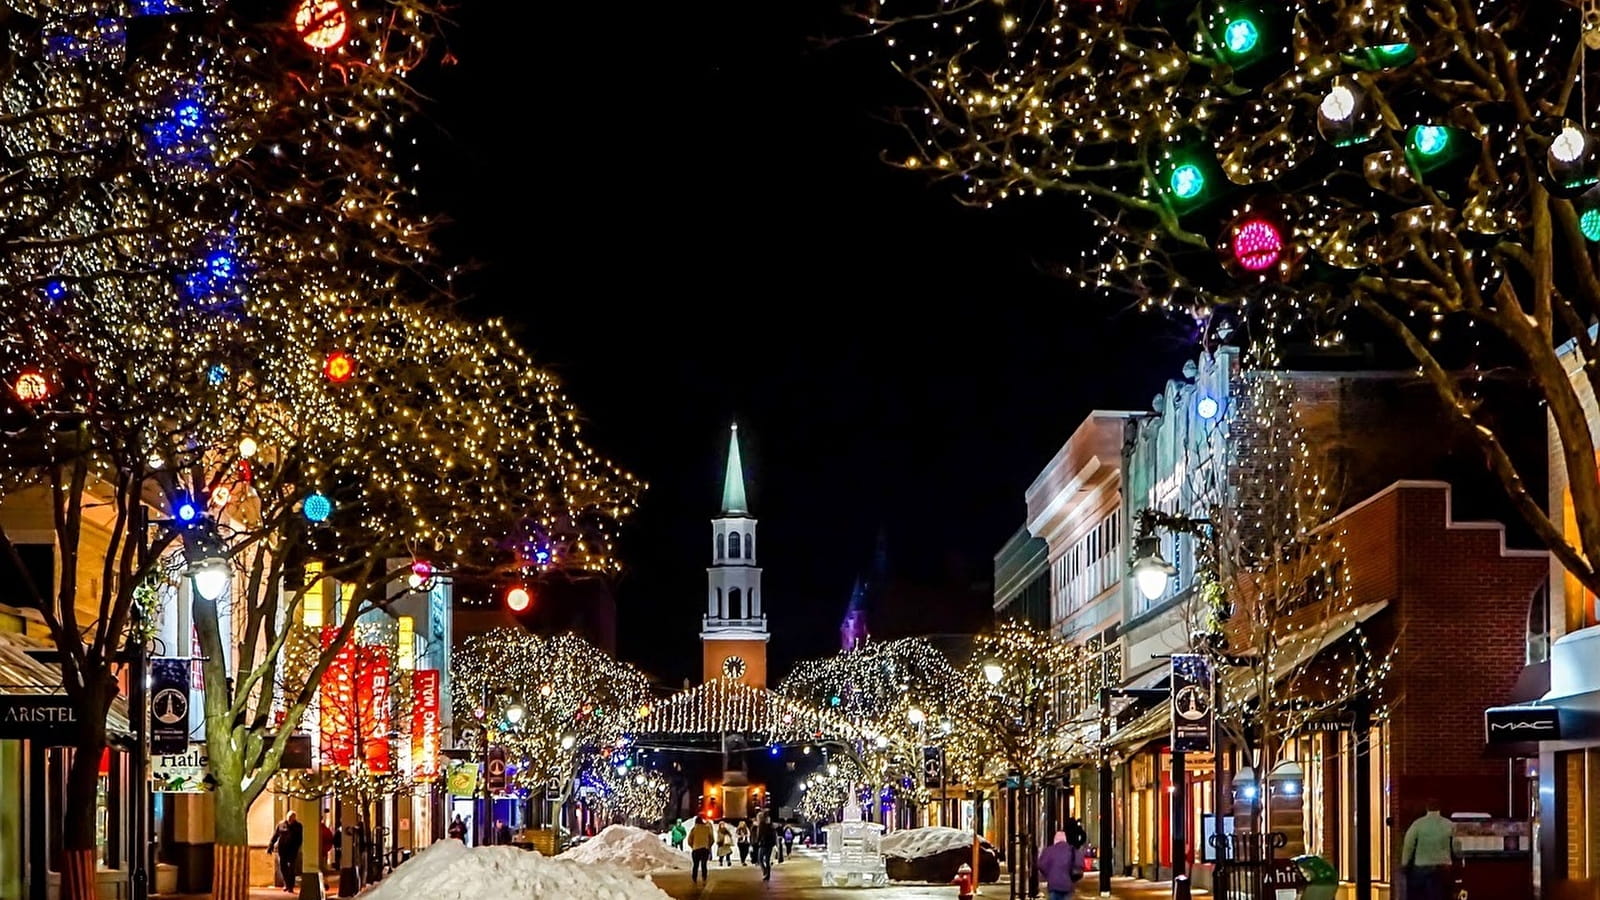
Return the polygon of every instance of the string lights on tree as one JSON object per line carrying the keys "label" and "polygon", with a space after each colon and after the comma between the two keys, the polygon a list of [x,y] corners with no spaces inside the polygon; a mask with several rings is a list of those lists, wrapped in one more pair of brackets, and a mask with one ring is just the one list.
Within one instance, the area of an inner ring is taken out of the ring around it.
{"label": "string lights on tree", "polygon": [[[1580,3],[1444,0],[1422,15],[1406,0],[1334,0],[1330,2],[1117,0],[1019,5],[951,0],[865,0],[859,11],[918,93],[896,116],[910,137],[902,164],[950,184],[963,202],[980,207],[1027,201],[1060,216],[1060,227],[1100,236],[1061,269],[1080,290],[1178,316],[1204,317],[1223,306],[1253,329],[1329,348],[1381,338],[1406,351],[1467,432],[1476,436],[1510,498],[1573,578],[1595,593],[1600,585],[1600,475],[1585,407],[1600,387],[1600,349],[1590,331],[1600,315],[1600,277],[1592,244],[1600,238],[1600,143],[1594,139],[1598,92],[1587,89],[1600,63],[1600,25]],[[1550,509],[1508,450],[1484,385],[1488,370],[1512,371],[1534,388],[1550,414],[1571,497],[1567,511]],[[1592,609],[1573,609],[1570,628],[1594,624]]]}

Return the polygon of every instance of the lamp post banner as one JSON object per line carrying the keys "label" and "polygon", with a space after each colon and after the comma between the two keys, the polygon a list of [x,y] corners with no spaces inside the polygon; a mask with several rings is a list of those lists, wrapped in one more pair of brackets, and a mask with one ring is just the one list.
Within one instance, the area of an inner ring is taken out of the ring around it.
{"label": "lamp post banner", "polygon": [[1199,654],[1174,654],[1171,658],[1171,710],[1172,714],[1171,747],[1174,753],[1207,753],[1212,751],[1214,723],[1214,688],[1211,668],[1207,659]]}
{"label": "lamp post banner", "polygon": [[156,756],[186,754],[190,748],[191,659],[181,657],[154,657],[149,662],[150,754]]}
{"label": "lamp post banner", "polygon": [[924,746],[923,754],[924,787],[930,789],[943,787],[945,783],[944,771],[945,765],[944,748],[936,746]]}

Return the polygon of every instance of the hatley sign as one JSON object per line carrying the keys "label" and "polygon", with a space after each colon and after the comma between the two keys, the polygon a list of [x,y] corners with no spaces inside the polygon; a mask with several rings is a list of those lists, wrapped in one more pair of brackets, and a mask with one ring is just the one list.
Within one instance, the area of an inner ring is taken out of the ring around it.
{"label": "hatley sign", "polygon": [[62,746],[75,743],[81,722],[78,711],[69,698],[62,695],[38,695],[0,694],[0,740],[32,740],[51,746]]}

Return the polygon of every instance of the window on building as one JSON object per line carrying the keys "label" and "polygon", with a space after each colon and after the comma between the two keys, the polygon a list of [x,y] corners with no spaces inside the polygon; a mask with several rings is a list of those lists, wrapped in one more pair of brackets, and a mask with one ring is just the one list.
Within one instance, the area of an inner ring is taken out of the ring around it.
{"label": "window on building", "polygon": [[753,559],[753,547],[754,549],[753,535],[749,532],[744,533],[744,559]]}
{"label": "window on building", "polygon": [[724,535],[720,534],[716,534],[716,557],[719,562],[725,558],[724,549]]}
{"label": "window on building", "polygon": [[1530,603],[1528,622],[1526,662],[1530,664],[1544,662],[1549,659],[1549,606],[1550,600],[1548,583],[1544,583],[1533,594]]}
{"label": "window on building", "polygon": [[728,593],[727,616],[732,619],[738,619],[743,618],[741,589],[737,588],[731,588]]}
{"label": "window on building", "polygon": [[1120,582],[1122,569],[1120,515],[1114,513],[1105,517],[1076,542],[1055,559],[1051,568],[1052,597],[1051,610],[1056,622],[1070,617]]}
{"label": "window on building", "polygon": [[733,532],[728,535],[728,554],[730,558],[737,559],[741,558],[741,537],[739,532]]}
{"label": "window on building", "polygon": [[8,591],[8,602],[16,606],[32,606],[31,593],[24,588],[23,572],[48,601],[54,595],[56,559],[54,545],[49,543],[17,543],[13,545],[23,565],[19,570],[8,553],[0,553],[0,584],[15,585],[13,590]]}

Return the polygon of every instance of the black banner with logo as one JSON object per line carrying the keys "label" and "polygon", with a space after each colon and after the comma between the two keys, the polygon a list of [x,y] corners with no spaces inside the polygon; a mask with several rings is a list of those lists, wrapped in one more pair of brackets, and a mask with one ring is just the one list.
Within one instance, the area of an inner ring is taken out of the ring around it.
{"label": "black banner with logo", "polygon": [[924,746],[923,751],[923,761],[924,787],[930,789],[945,787],[945,759],[944,748],[935,746]]}
{"label": "black banner with logo", "polygon": [[506,789],[506,754],[504,748],[498,745],[493,745],[488,749],[486,772],[488,790],[491,795],[503,794]]}
{"label": "black banner with logo", "polygon": [[0,694],[0,740],[32,740],[48,746],[65,746],[77,742],[81,718],[75,705],[65,695],[13,694]]}
{"label": "black banner with logo", "polygon": [[157,657],[150,660],[149,702],[150,706],[150,754],[155,755],[180,754],[187,752],[190,741],[189,712],[191,659],[178,657]]}
{"label": "black banner with logo", "polygon": [[1486,738],[1488,743],[1495,744],[1558,740],[1562,737],[1561,721],[1558,708],[1551,706],[1512,706],[1486,709],[1485,714]]}
{"label": "black banner with logo", "polygon": [[1172,717],[1171,748],[1174,753],[1210,753],[1213,745],[1214,705],[1214,690],[1210,665],[1204,656],[1193,654],[1176,654],[1171,657],[1171,705]]}

